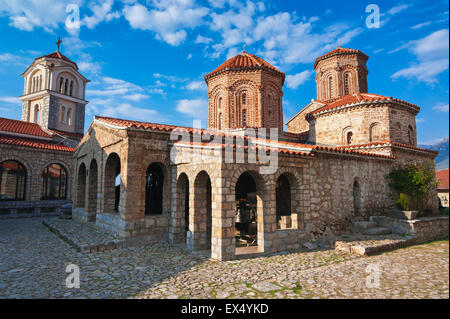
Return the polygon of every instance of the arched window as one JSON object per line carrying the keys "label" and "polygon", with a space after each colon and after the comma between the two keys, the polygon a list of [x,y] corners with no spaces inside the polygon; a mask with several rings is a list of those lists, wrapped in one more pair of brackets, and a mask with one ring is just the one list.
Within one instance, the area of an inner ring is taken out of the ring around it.
{"label": "arched window", "polygon": [[45,200],[46,199],[66,199],[67,183],[67,173],[64,167],[59,164],[53,163],[46,167],[43,172],[43,183],[41,199]]}
{"label": "arched window", "polygon": [[73,82],[71,79],[70,84],[70,90],[69,95],[72,96],[73,94]]}
{"label": "arched window", "polygon": [[161,164],[153,163],[148,168],[146,174],[146,198],[145,215],[154,215],[163,213],[163,194],[164,178],[164,174],[160,165]]}
{"label": "arched window", "polygon": [[60,76],[59,87],[59,92],[62,93],[63,93],[64,88],[63,87],[63,83],[64,79],[61,77]]}
{"label": "arched window", "polygon": [[222,106],[222,96],[221,98],[220,96],[219,101],[218,107],[221,108]]}
{"label": "arched window", "polygon": [[39,106],[37,103],[34,107],[34,123],[39,123]]}
{"label": "arched window", "polygon": [[373,123],[370,127],[369,134],[369,138],[370,142],[374,142],[380,140],[381,138],[381,127],[379,123]]}
{"label": "arched window", "polygon": [[17,200],[25,200],[26,175],[27,175],[25,167],[19,162],[14,160],[9,160],[0,163],[0,201]]}
{"label": "arched window", "polygon": [[247,121],[246,110],[243,110],[242,115],[242,125],[245,127],[247,125]]}
{"label": "arched window", "polygon": [[60,115],[60,121],[64,123],[65,121],[65,115],[66,109],[63,105],[61,108]]}
{"label": "arched window", "polygon": [[67,95],[68,91],[69,84],[69,80],[67,79],[65,79],[64,92],[65,95]]}
{"label": "arched window", "polygon": [[40,75],[39,78],[39,91],[42,90],[42,75]]}
{"label": "arched window", "polygon": [[246,95],[244,92],[242,95],[242,104],[245,105],[246,105],[247,99],[246,100]]}
{"label": "arched window", "polygon": [[219,113],[219,119],[218,128],[219,130],[223,128],[222,127],[223,123],[222,124],[223,118],[222,113]]}
{"label": "arched window", "polygon": [[350,91],[350,75],[349,73],[345,73],[344,78],[344,95],[348,95]]}
{"label": "arched window", "polygon": [[115,153],[111,153],[106,160],[104,176],[103,191],[103,200],[104,206],[103,208],[104,212],[109,213],[119,212],[120,208],[120,198],[121,192],[120,188],[121,182],[121,164],[119,156]]}
{"label": "arched window", "polygon": [[276,186],[276,210],[277,224],[279,228],[290,228],[291,225],[282,225],[281,220],[284,216],[291,216],[291,186],[287,177],[283,174],[277,179]]}
{"label": "arched window", "polygon": [[68,125],[71,125],[72,123],[71,119],[72,115],[71,112],[71,108],[69,108],[67,109],[67,113],[66,120]]}
{"label": "arched window", "polygon": [[414,130],[410,124],[408,127],[408,142],[410,145],[414,145]]}
{"label": "arched window", "polygon": [[347,145],[348,145],[352,144],[353,140],[353,134],[352,132],[348,132],[347,135],[346,139],[347,143]]}
{"label": "arched window", "polygon": [[331,75],[328,79],[328,99],[331,99],[333,96],[333,83]]}

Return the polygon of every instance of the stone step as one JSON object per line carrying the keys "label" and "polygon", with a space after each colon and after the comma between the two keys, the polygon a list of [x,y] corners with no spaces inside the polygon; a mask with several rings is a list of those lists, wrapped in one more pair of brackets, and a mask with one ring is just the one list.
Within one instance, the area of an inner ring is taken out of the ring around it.
{"label": "stone step", "polygon": [[353,221],[351,228],[352,232],[360,233],[366,231],[364,230],[371,229],[377,227],[377,223],[368,221],[355,221],[354,223]]}
{"label": "stone step", "polygon": [[373,228],[367,229],[364,231],[364,234],[369,235],[384,235],[391,234],[391,230],[390,228],[382,227],[377,227]]}

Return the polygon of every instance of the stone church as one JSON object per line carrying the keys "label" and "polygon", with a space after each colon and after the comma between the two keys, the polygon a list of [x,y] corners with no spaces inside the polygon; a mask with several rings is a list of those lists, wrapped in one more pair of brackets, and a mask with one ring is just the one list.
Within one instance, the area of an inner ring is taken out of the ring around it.
{"label": "stone church", "polygon": [[[259,57],[244,51],[226,61],[204,78],[208,87],[209,129],[192,128],[122,119],[96,116],[77,148],[75,154],[73,218],[96,225],[123,238],[153,241],[164,240],[185,245],[192,250],[210,250],[212,259],[232,260],[242,246],[252,246],[255,252],[274,252],[298,248],[306,241],[337,235],[348,230],[352,220],[366,216],[385,214],[394,206],[385,177],[393,166],[402,163],[434,163],[436,152],[418,148],[415,118],[420,109],[416,105],[391,97],[368,93],[366,55],[360,51],[339,47],[315,60],[317,96],[287,122],[287,133],[283,128],[282,96],[285,74]],[[259,128],[271,129],[278,133],[275,139],[247,133]],[[269,173],[264,172],[269,154],[276,155],[276,168]],[[427,204],[430,210],[437,210],[436,202],[430,198]]]}
{"label": "stone church", "polygon": [[[84,135],[85,89],[88,80],[79,73],[77,65],[60,52],[58,40],[58,51],[36,58],[23,74],[22,121],[0,118],[0,217],[40,216],[59,209],[65,203],[73,203],[72,218],[95,225],[125,239],[145,241],[167,241],[183,245],[192,250],[210,250],[212,259],[232,260],[242,247],[251,247],[255,253],[267,253],[299,248],[306,241],[335,236],[348,230],[354,219],[388,213],[393,204],[385,177],[393,166],[402,163],[433,163],[437,152],[418,148],[415,117],[420,110],[418,106],[395,98],[368,93],[366,55],[358,50],[338,48],[316,59],[314,66],[316,73],[317,96],[285,124],[283,117],[283,89],[285,74],[259,57],[244,51],[226,61],[204,78],[208,87],[208,129],[194,128],[146,122],[96,116]],[[428,209],[437,210],[437,201],[429,198]],[[259,134],[267,130],[269,137]]]}
{"label": "stone church", "polygon": [[85,87],[88,80],[79,73],[77,64],[70,60],[59,51],[60,39],[56,52],[36,58],[22,75],[24,79],[24,86],[23,95],[19,97],[22,102],[22,120],[0,118],[0,218],[39,216],[59,213],[60,207],[65,204],[71,203],[73,180],[73,174],[75,170],[73,154],[84,133],[85,101]]}

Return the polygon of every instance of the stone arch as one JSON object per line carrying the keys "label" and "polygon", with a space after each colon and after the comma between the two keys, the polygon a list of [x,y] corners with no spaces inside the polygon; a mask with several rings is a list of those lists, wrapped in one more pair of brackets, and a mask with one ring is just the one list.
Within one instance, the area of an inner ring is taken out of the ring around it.
{"label": "stone arch", "polygon": [[[221,111],[218,109],[222,109],[222,113],[228,113],[227,106],[227,90],[225,86],[221,84],[219,84],[212,89],[208,95],[209,99],[209,126],[217,128],[218,126],[218,113]],[[219,108],[219,99],[222,98],[222,104]]]}
{"label": "stone arch", "polygon": [[63,94],[69,95],[71,83],[72,83],[72,90],[73,94],[72,96],[81,98],[78,93],[78,91],[82,84],[80,82],[77,75],[72,72],[68,70],[61,70],[61,71],[54,74],[55,80],[56,78],[55,86],[55,90],[60,93]]}
{"label": "stone arch", "polygon": [[410,125],[408,125],[408,132],[407,130],[408,138],[408,143],[411,145],[415,145],[415,133],[413,127]]}
{"label": "stone arch", "polygon": [[375,142],[381,140],[382,134],[382,129],[380,123],[376,122],[375,122],[371,124],[369,128],[369,141],[371,142]]}
{"label": "stone arch", "polygon": [[[238,203],[241,199],[246,197],[243,195],[246,190],[253,191],[253,189],[248,189],[245,184],[243,186],[239,185],[242,180],[240,180],[242,176],[248,176],[254,181],[254,194],[246,193],[248,207],[244,207],[248,210],[248,217],[252,220],[256,217],[256,234],[254,234],[251,226],[246,230],[241,227],[241,225],[237,225],[237,220],[236,215],[233,221],[233,225],[235,225],[235,230],[240,231],[247,231],[249,239],[256,235],[255,242],[257,244],[259,252],[263,252],[266,250],[265,245],[265,231],[267,226],[270,230],[271,226],[265,222],[271,212],[268,211],[268,203],[270,199],[267,192],[267,189],[273,189],[273,185],[270,181],[259,174],[256,170],[240,168],[235,173],[231,179],[231,194],[235,199],[234,203],[235,211],[242,210],[242,207],[239,207]],[[252,197],[251,202],[248,196]],[[276,224],[274,220],[272,224]],[[257,216],[252,217],[253,214]]]}
{"label": "stone arch", "polygon": [[96,214],[98,205],[98,165],[96,159],[92,159],[89,166],[88,175],[89,184],[88,189],[88,202],[87,209],[88,213],[92,214]]}
{"label": "stone arch", "polygon": [[398,142],[403,142],[403,133],[402,126],[400,122],[396,122],[395,125],[395,138],[396,138]]}
{"label": "stone arch", "polygon": [[[109,154],[106,161],[104,170],[103,197],[103,209],[104,213],[109,213],[120,212],[121,188],[123,183],[121,181],[121,162],[120,158],[118,154],[113,152]],[[120,181],[117,180],[120,179]]]}
{"label": "stone arch", "polygon": [[193,250],[202,250],[211,248],[212,222],[212,187],[210,175],[204,170],[201,170],[195,177],[193,186],[194,192],[190,196],[192,200],[192,211],[189,215],[189,230],[187,233],[187,247]]}
{"label": "stone arch", "polygon": [[355,138],[354,134],[353,133],[353,129],[351,126],[347,126],[349,127],[344,128],[342,132],[342,144],[344,145],[348,145],[352,144]]}
{"label": "stone arch", "polygon": [[15,200],[25,200],[27,192],[27,188],[28,172],[24,164],[16,159],[5,159],[0,162],[0,201]]}
{"label": "stone arch", "polygon": [[79,207],[84,208],[86,203],[86,174],[87,176],[86,165],[83,163],[81,163],[78,168],[76,187],[76,200],[75,207]]}
{"label": "stone arch", "polygon": [[277,173],[274,176],[274,180],[278,182],[279,178],[283,176],[286,178],[289,184],[289,190],[290,194],[289,203],[289,213],[286,218],[279,214],[279,210],[278,203],[280,199],[277,193],[276,196],[277,206],[277,227],[280,229],[292,228],[295,229],[303,229],[304,211],[302,211],[305,206],[305,198],[302,198],[302,194],[301,183],[303,179],[301,175],[295,169],[289,168],[285,168],[283,169],[279,169]]}
{"label": "stone arch", "polygon": [[32,122],[39,124],[39,117],[40,107],[39,103],[35,103],[37,104],[34,104],[33,111],[33,117]]}
{"label": "stone arch", "polygon": [[57,162],[52,162],[44,167],[42,171],[42,187],[41,200],[55,200],[66,199],[68,196],[68,186],[69,174],[67,168],[63,165]]}
{"label": "stone arch", "polygon": [[[256,83],[250,80],[246,79],[242,79],[236,81],[231,85],[229,90],[230,94],[230,109],[231,113],[230,120],[230,127],[241,127],[242,123],[242,111],[245,107],[247,114],[247,122],[251,127],[254,122],[259,117],[257,108],[258,102],[256,91],[257,93],[257,87]],[[242,94],[246,94],[246,104],[244,107],[241,102],[242,98]]]}

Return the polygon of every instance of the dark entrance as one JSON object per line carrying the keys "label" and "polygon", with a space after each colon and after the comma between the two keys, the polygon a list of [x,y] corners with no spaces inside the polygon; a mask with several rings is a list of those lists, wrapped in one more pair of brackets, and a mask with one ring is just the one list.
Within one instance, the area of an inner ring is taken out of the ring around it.
{"label": "dark entrance", "polygon": [[145,215],[151,215],[162,214],[163,209],[163,195],[164,175],[160,165],[155,163],[153,163],[148,167],[146,175],[146,192]]}
{"label": "dark entrance", "polygon": [[253,178],[249,173],[245,172],[239,178],[236,184],[235,190],[236,210],[236,247],[257,246],[257,189],[256,184]]}

